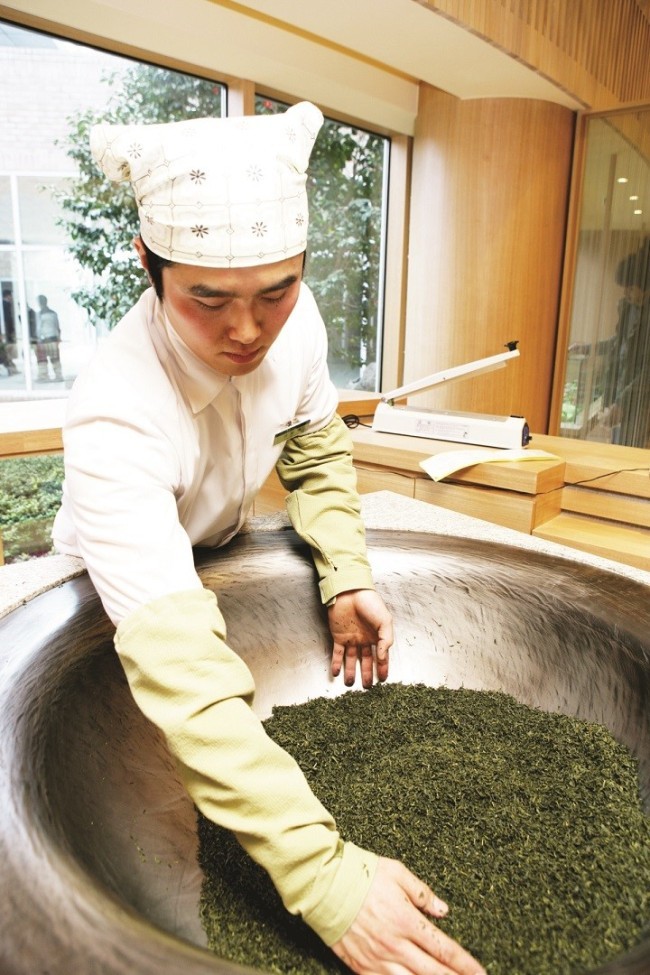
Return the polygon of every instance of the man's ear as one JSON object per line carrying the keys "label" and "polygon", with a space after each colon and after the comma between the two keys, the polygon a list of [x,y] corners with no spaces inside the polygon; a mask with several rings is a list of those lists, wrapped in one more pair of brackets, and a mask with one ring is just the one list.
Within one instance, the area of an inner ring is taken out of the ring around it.
{"label": "man's ear", "polygon": [[138,255],[141,264],[151,282],[148,265],[147,254],[141,237],[138,236],[133,239],[133,245]]}

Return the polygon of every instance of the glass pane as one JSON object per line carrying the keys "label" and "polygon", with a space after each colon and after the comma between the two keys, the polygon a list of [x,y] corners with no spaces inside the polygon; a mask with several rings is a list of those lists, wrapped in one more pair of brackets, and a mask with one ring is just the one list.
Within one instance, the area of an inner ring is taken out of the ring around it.
{"label": "glass pane", "polygon": [[24,388],[24,376],[25,340],[23,326],[23,316],[20,299],[13,251],[0,251],[0,282],[2,293],[2,310],[0,314],[0,393]]}
{"label": "glass pane", "polygon": [[[65,395],[81,367],[92,353],[96,345],[97,331],[89,322],[88,317],[72,297],[80,283],[87,276],[62,248],[32,248],[24,250],[19,274],[15,251],[0,252],[0,280],[2,287],[2,316],[0,320],[0,399],[39,398]],[[38,324],[44,321],[46,308],[56,310],[60,327],[60,336],[57,342],[44,343],[47,337]]]}
{"label": "glass pane", "polygon": [[[314,293],[328,331],[330,372],[336,386],[376,391],[379,387],[382,319],[383,273],[386,211],[385,196],[390,141],[384,137],[327,118],[316,140],[310,161],[308,189],[310,214],[309,242],[305,279]],[[257,96],[256,113],[270,114],[285,110],[288,106],[271,98]]]}
{"label": "glass pane", "polygon": [[[0,322],[0,397],[65,395],[79,369],[93,351],[97,338],[116,325],[148,284],[131,247],[137,227],[137,215],[131,189],[110,187],[90,156],[88,133],[93,123],[161,122],[203,115],[223,115],[226,87],[213,81],[135,61],[0,21],[4,53],[0,65],[0,99],[11,106],[0,143],[0,273],[4,289],[8,291],[7,322],[14,316],[16,341],[8,344],[4,315]],[[40,309],[39,296],[58,314],[61,340],[39,343],[34,333]]]}
{"label": "glass pane", "polygon": [[0,176],[0,246],[14,243],[14,232],[11,197],[11,184],[8,176]]}
{"label": "glass pane", "polygon": [[53,244],[66,247],[66,235],[59,223],[63,215],[57,196],[64,193],[70,181],[63,178],[31,177],[18,177],[17,181],[22,245],[36,245]]}
{"label": "glass pane", "polygon": [[[62,249],[32,249],[25,254],[24,269],[25,296],[28,310],[27,317],[30,322],[30,337],[32,373],[37,389],[42,390],[43,384],[48,383],[47,393],[69,389],[80,369],[94,351],[97,335],[87,316],[73,298],[84,274]],[[56,323],[52,317],[51,311],[56,312]]]}
{"label": "glass pane", "polygon": [[560,433],[566,436],[643,447],[650,446],[650,237],[646,226],[650,212],[650,166],[647,155],[650,144],[650,108],[588,121],[585,171],[570,332]]}

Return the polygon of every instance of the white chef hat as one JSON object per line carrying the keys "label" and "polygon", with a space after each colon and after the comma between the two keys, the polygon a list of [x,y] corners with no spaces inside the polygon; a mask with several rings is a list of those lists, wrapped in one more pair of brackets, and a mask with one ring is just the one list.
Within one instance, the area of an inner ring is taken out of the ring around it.
{"label": "white chef hat", "polygon": [[308,220],[306,172],[312,148],[324,118],[318,107],[308,102],[301,102],[280,115],[193,119],[174,123],[124,126],[98,125],[91,130],[90,145],[94,158],[111,181],[131,181],[136,198],[142,239],[153,252],[174,262],[211,267],[243,267],[275,262],[301,253],[306,249]]}

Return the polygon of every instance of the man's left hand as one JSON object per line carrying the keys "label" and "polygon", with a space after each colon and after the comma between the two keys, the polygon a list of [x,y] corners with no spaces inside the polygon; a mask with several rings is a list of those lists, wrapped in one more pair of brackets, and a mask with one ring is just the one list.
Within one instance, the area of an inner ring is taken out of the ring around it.
{"label": "man's left hand", "polygon": [[333,638],[332,673],[335,677],[343,670],[346,685],[353,686],[356,676],[357,661],[359,662],[363,686],[367,688],[372,686],[374,670],[379,681],[385,681],[388,675],[388,652],[393,642],[393,630],[392,617],[378,593],[370,589],[357,589],[338,594],[335,603],[328,608],[329,627]]}

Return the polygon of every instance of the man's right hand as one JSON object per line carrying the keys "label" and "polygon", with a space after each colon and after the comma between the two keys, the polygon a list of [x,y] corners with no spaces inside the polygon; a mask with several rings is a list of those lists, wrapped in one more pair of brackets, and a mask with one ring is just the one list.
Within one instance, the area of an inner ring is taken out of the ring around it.
{"label": "man's right hand", "polygon": [[471,955],[452,939],[437,928],[425,915],[432,917],[444,917],[447,912],[447,905],[401,863],[395,860],[380,858],[374,879],[357,917],[341,939],[332,946],[332,950],[351,969],[359,975],[459,975],[485,975],[484,969]]}

